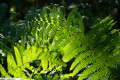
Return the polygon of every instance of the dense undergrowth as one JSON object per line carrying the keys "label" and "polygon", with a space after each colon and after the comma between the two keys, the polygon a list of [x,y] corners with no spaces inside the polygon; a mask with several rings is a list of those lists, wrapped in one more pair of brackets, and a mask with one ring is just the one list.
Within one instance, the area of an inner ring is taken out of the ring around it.
{"label": "dense undergrowth", "polygon": [[119,79],[118,70],[119,72],[120,50],[120,40],[119,31],[116,29],[112,29],[115,23],[110,16],[107,17],[100,22],[101,23],[96,24],[90,28],[89,32],[85,33],[84,24],[86,23],[83,24],[82,16],[78,13],[76,9],[70,12],[67,18],[65,18],[65,8],[62,6],[58,7],[56,4],[52,9],[46,8],[41,9],[43,10],[32,10],[26,14],[25,19],[25,20],[20,22],[16,22],[12,19],[4,20],[4,15],[0,15],[0,44],[1,54],[5,54],[4,55],[0,55],[0,77],[5,78],[11,77],[14,78],[32,79],[49,80],[117,80]]}

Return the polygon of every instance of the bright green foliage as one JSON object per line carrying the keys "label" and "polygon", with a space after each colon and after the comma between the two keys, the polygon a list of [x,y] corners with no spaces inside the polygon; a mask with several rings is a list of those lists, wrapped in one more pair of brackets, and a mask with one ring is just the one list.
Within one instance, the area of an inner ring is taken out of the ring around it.
{"label": "bright green foliage", "polygon": [[[73,76],[80,72],[81,71],[85,68],[85,70],[81,73],[80,74],[80,78],[79,76],[78,80],[83,80],[84,78],[88,78],[88,80],[97,80],[101,79],[101,80],[105,79],[106,80],[110,79],[110,73],[111,75],[110,68],[110,67],[114,66],[119,59],[119,38],[120,40],[119,32],[116,30],[111,30],[111,29],[114,24],[110,17],[108,17],[102,21],[98,24],[92,27],[89,33],[85,35],[83,39],[79,38],[77,39],[79,39],[78,43],[82,43],[81,44],[76,44],[72,45],[72,42],[70,45],[66,45],[63,49],[65,49],[65,53],[63,57],[63,60],[63,61],[68,62],[71,57],[74,58],[75,58],[75,60],[72,64],[70,68],[70,70],[74,70],[72,71],[74,72],[69,75]],[[78,47],[77,48],[73,47],[76,45],[76,46],[78,45],[79,47],[79,49],[77,52],[76,50]],[[73,51],[76,51],[75,54],[71,54],[75,52]],[[75,55],[76,57],[72,56]],[[64,56],[65,56],[66,56],[65,59]],[[70,57],[67,57],[68,55]],[[67,52],[70,51],[72,52]],[[74,49],[72,50],[70,49]],[[65,76],[67,76],[66,74]]]}
{"label": "bright green foliage", "polygon": [[0,71],[2,75],[2,77],[5,76],[5,77],[9,77],[9,75],[5,70],[1,64],[0,65]]}
{"label": "bright green foliage", "polygon": [[[8,73],[6,73],[4,69],[2,66],[1,64],[1,66],[2,68],[0,68],[4,70],[1,70],[3,74],[2,75],[2,76],[6,76],[6,74],[10,73],[8,74],[10,74],[14,76],[14,77],[21,78],[27,78],[26,74],[30,72],[26,72],[26,69],[31,71],[31,73],[34,67],[31,65],[29,64],[31,63],[35,60],[39,60],[40,61],[41,59],[41,64],[39,64],[43,67],[43,71],[40,70],[38,70],[42,72],[41,73],[45,72],[47,69],[51,70],[55,67],[54,66],[58,67],[55,69],[58,70],[56,69],[60,66],[64,65],[62,66],[66,66],[65,62],[64,64],[60,59],[57,59],[57,53],[52,53],[50,58],[50,53],[46,52],[46,53],[42,51],[45,51],[41,48],[36,47],[36,45],[31,47],[28,43],[27,46],[27,47],[21,54],[17,47],[14,47],[15,55],[15,59],[14,56],[10,53],[8,53],[7,56],[8,72]],[[48,65],[48,61],[50,61],[49,63]],[[31,75],[34,74],[33,72]],[[49,64],[49,68],[48,66]],[[4,71],[5,73],[3,73]]]}
{"label": "bright green foliage", "polygon": [[[106,80],[113,79],[110,77],[111,73],[110,67],[111,68],[116,65],[116,62],[119,62],[120,50],[119,43],[120,39],[119,32],[115,29],[112,30],[113,25],[115,24],[111,18],[110,16],[106,18],[96,25],[92,27],[91,28],[87,35],[84,32],[84,28],[83,21],[81,16],[77,11],[76,9],[71,12],[68,16],[66,20],[65,17],[64,8],[62,5],[59,9],[59,12],[55,4],[55,6],[50,10],[48,8],[44,8],[41,12],[41,10],[35,13],[30,12],[25,16],[26,21],[23,26],[24,26],[26,32],[24,36],[22,36],[21,43],[17,44],[17,45],[14,49],[14,56],[12,53],[8,53],[7,56],[8,72],[6,72],[4,68],[0,64],[2,75],[6,77],[5,74],[12,75],[15,77],[26,78],[30,77],[31,78],[43,79],[52,80],[57,80],[58,78],[61,80],[67,80],[68,78],[77,76],[78,80],[82,80],[86,78],[88,80]],[[50,74],[45,78],[44,78],[40,75],[45,73],[45,71],[54,71],[52,70],[56,70],[61,72],[61,73],[58,77],[57,73],[53,78]],[[64,74],[62,78],[59,76],[63,73],[61,68],[68,67],[66,64],[72,60],[74,60],[71,65],[69,71],[70,69],[71,73]],[[32,66],[32,63],[37,65],[37,69],[36,70],[33,64]],[[29,73],[31,71],[33,73]],[[2,71],[3,69],[4,73]]]}

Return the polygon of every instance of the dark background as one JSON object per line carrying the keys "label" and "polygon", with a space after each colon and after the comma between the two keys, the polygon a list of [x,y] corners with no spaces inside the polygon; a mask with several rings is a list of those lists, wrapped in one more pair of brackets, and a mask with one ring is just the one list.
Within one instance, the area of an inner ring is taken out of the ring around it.
{"label": "dark background", "polygon": [[45,6],[51,7],[55,4],[59,4],[59,6],[65,6],[66,16],[72,9],[77,8],[78,8],[78,13],[79,11],[82,16],[83,16],[84,22],[86,29],[88,29],[93,25],[97,23],[103,19],[108,16],[112,16],[112,17],[116,22],[117,20],[117,22],[114,28],[120,28],[119,26],[120,18],[120,14],[119,16],[120,10],[120,0],[0,0],[1,3],[6,3],[8,8],[7,13],[6,13],[8,18],[12,16],[12,13],[16,13],[16,20],[23,20],[26,13],[32,8],[38,9],[42,9]]}

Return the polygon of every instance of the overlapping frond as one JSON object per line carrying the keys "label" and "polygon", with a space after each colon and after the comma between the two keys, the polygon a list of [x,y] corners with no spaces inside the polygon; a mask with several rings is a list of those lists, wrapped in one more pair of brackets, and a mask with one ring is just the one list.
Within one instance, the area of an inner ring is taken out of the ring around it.
{"label": "overlapping frond", "polygon": [[[111,74],[110,67],[111,67],[115,66],[117,61],[119,61],[119,49],[118,51],[119,44],[119,40],[120,38],[119,33],[116,29],[112,30],[111,29],[114,24],[110,17],[108,17],[106,18],[98,24],[92,27],[90,31],[87,35],[84,36],[84,40],[82,40],[79,38],[77,39],[81,40],[81,46],[79,46],[79,50],[80,51],[75,53],[78,54],[75,58],[75,60],[72,64],[70,70],[74,70],[72,71],[74,72],[69,75],[73,76],[82,71],[82,72],[79,77],[78,80],[82,80],[86,78],[89,80],[103,80],[103,79],[107,80],[111,78],[110,75]],[[67,45],[68,49],[65,51],[71,50],[71,47],[74,47],[70,45]],[[67,58],[64,59],[64,55],[63,58],[64,62]],[[81,51],[80,50],[84,49],[85,50]],[[73,52],[76,48],[73,50],[72,50]],[[71,53],[70,51],[69,54]],[[116,54],[118,55],[115,55]]]}
{"label": "overlapping frond", "polygon": [[[26,33],[21,41],[21,45],[17,45],[17,47],[14,47],[14,52],[15,52],[14,56],[12,53],[7,54],[8,73],[6,72],[5,71],[1,64],[0,67],[0,71],[2,70],[5,72],[1,74],[5,77],[5,74],[9,74],[14,76],[15,77],[20,77],[24,78],[28,77],[26,75],[28,70],[32,72],[34,70],[34,66],[30,64],[37,60],[40,62],[37,64],[41,65],[35,70],[35,72],[39,72],[39,74],[44,73],[47,71],[57,70],[61,70],[61,67],[67,67],[66,63],[71,62],[69,61],[74,60],[71,65],[70,70],[71,73],[65,74],[61,78],[60,80],[68,79],[68,77],[73,77],[77,75],[78,79],[79,80],[87,79],[90,80],[107,80],[111,79],[110,74],[111,76],[111,72],[110,68],[116,65],[116,62],[119,62],[120,51],[119,42],[120,38],[119,33],[120,32],[115,29],[112,30],[113,25],[115,24],[113,20],[109,17],[106,18],[95,26],[91,27],[90,31],[86,35],[84,32],[84,28],[83,21],[81,16],[77,11],[76,9],[71,12],[68,16],[66,20],[65,17],[64,8],[63,6],[59,7],[59,12],[56,4],[50,11],[49,8],[45,8],[42,10],[37,11],[36,13],[30,12],[30,13],[26,15],[25,19],[26,21],[24,25]],[[58,75],[56,75],[55,79],[58,79]],[[33,72],[30,76],[30,77],[35,74]],[[55,77],[51,77],[52,80]]]}

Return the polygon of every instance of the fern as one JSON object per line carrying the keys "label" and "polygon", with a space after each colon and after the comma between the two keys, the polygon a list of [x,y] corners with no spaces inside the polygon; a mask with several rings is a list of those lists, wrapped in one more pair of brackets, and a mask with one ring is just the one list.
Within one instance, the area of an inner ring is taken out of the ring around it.
{"label": "fern", "polygon": [[[34,13],[35,12],[30,12],[26,15],[25,19],[24,24],[22,24],[20,28],[23,27],[24,33],[24,35],[19,35],[21,38],[21,42],[15,46],[14,47],[14,54],[11,52],[7,53],[7,72],[1,64],[0,65],[0,71],[2,75],[2,76],[6,77],[10,76],[22,78],[36,78],[36,77],[42,80],[43,79],[51,79],[49,80],[56,79],[65,80],[76,77],[79,80],[87,79],[88,80],[105,80],[114,79],[110,76],[112,73],[110,68],[114,67],[119,60],[120,53],[119,40],[120,40],[119,31],[115,29],[112,29],[115,23],[114,22],[110,16],[106,18],[96,25],[92,27],[88,33],[89,34],[85,34],[84,30],[85,32],[83,21],[81,16],[77,11],[75,8],[68,16],[66,20],[65,17],[65,11],[63,6],[59,7],[59,12],[56,4],[50,11],[48,8],[43,8],[43,10],[39,10]],[[40,75],[45,74],[46,71],[51,72],[55,70],[62,72],[60,73],[58,77],[57,73],[54,78],[50,75],[48,75],[44,78]],[[68,73],[62,73],[64,68],[69,66],[65,65],[72,60],[74,60],[71,65],[70,68],[70,72]],[[32,64],[37,64],[37,68],[34,68],[36,67]],[[63,75],[64,76],[60,77],[59,76]]]}
{"label": "fern", "polygon": [[[111,29],[114,24],[110,17],[105,18],[103,21],[96,25],[92,27],[89,33],[89,34],[84,35],[83,39],[77,38],[81,41],[76,41],[82,44],[74,44],[75,47],[75,45],[79,45],[79,46],[79,50],[77,52],[76,50],[77,48],[71,51],[73,52],[68,52],[68,51],[72,46],[72,50],[73,48],[72,42],[70,45],[66,45],[64,48],[65,50],[63,58],[63,61],[67,62],[70,61],[70,58],[71,57],[73,58],[75,58],[75,60],[72,64],[70,68],[70,70],[73,70],[73,73],[70,74],[70,76],[74,76],[75,75],[81,71],[85,68],[85,70],[81,73],[79,78],[77,79],[80,80],[84,80],[82,79],[87,78],[89,80],[96,80],[103,79],[107,80],[110,79],[110,72],[111,74],[110,67],[111,67],[115,65],[118,60],[119,62],[119,42],[120,36],[119,38],[119,33],[116,29],[112,30]],[[68,57],[67,58],[68,54],[70,57]],[[76,51],[75,54],[74,53],[74,51]],[[73,56],[74,54],[76,56]],[[65,55],[65,59],[64,57]]]}
{"label": "fern", "polygon": [[[6,74],[10,73],[8,74],[15,76],[13,77],[22,78],[28,78],[26,77],[31,75],[27,75],[25,74],[29,74],[29,71],[30,71],[32,72],[34,68],[32,65],[29,64],[36,60],[40,60],[41,58],[41,66],[42,66],[44,71],[41,71],[40,69],[41,73],[42,73],[47,70],[48,66],[48,62],[46,62],[50,60],[49,59],[49,54],[44,53],[41,51],[43,51],[42,49],[35,46],[32,46],[32,47],[28,44],[27,43],[27,47],[21,54],[17,47],[14,47],[15,55],[15,59],[14,57],[11,53],[7,54],[7,59],[8,69],[8,73],[4,74],[6,73],[2,74],[2,76],[6,76]],[[56,64],[57,64],[56,67],[60,65],[60,66],[63,65],[64,67],[65,63],[64,63],[60,60],[59,60],[52,58],[57,61],[52,61],[52,59],[50,59],[53,63],[49,63],[49,68],[50,70],[55,67],[53,66]],[[4,68],[1,68],[1,71],[5,71]],[[54,54],[54,52],[52,56],[55,57]],[[39,71],[39,69],[38,67],[37,71]],[[45,57],[46,55],[46,58],[43,58],[44,57]],[[30,74],[32,75],[33,74],[35,73]],[[47,57],[48,58],[48,59],[47,59],[46,59]],[[56,63],[58,62],[59,64]],[[28,72],[27,71],[28,70],[29,70]]]}

